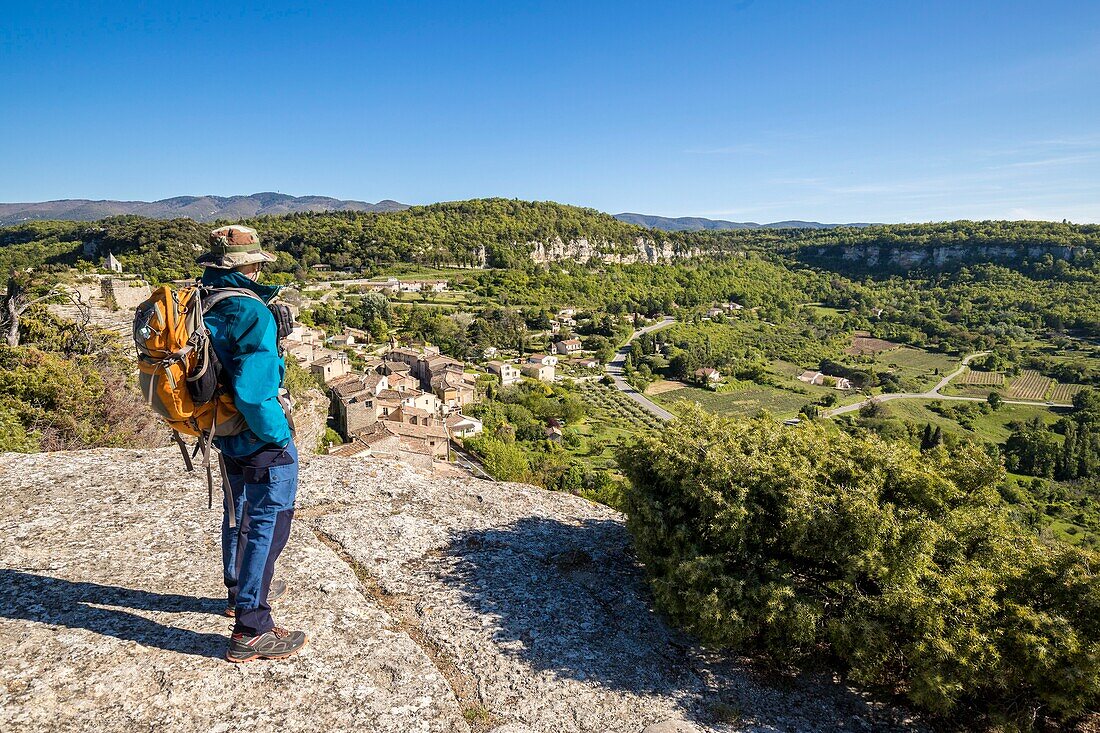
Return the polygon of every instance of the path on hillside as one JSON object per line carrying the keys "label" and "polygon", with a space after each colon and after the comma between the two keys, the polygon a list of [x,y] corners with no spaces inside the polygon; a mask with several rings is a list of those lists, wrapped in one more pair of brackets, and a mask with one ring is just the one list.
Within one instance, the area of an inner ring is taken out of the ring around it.
{"label": "path on hillside", "polygon": [[625,345],[618,350],[613,358],[605,367],[605,372],[612,377],[615,387],[624,393],[656,417],[666,421],[675,417],[672,413],[661,407],[631,386],[623,377],[623,368],[630,345],[638,336],[668,327],[677,321],[673,318],[665,316],[661,321],[634,331]]}
{"label": "path on hillside", "polygon": [[[941,379],[937,385],[930,390],[920,393],[890,393],[875,396],[859,402],[825,411],[822,416],[828,418],[855,411],[872,402],[882,402],[900,399],[920,399],[983,402],[987,402],[987,398],[946,395],[941,394],[941,390],[947,386],[953,379],[964,372],[971,360],[985,355],[990,352],[975,352],[963,358],[958,368]],[[1002,404],[1025,405],[1048,407],[1072,407],[1072,404],[1035,401],[1002,399]]]}

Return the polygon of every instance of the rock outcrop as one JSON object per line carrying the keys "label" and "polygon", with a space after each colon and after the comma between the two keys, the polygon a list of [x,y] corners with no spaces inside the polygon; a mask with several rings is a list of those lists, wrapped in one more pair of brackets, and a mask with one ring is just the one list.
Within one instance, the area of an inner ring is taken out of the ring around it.
{"label": "rock outcrop", "polygon": [[1071,261],[1087,252],[1088,248],[1062,245],[955,245],[951,246],[887,245],[864,245],[826,246],[808,247],[798,252],[798,256],[814,263],[823,264],[838,260],[848,264],[854,263],[870,269],[905,270],[921,266],[942,268],[969,262],[985,262],[1018,263],[1028,260],[1037,260],[1049,255],[1054,259]]}
{"label": "rock outcrop", "polygon": [[607,241],[592,241],[586,238],[563,240],[560,236],[546,241],[537,240],[526,243],[533,261],[541,263],[568,260],[584,263],[594,259],[605,262],[625,264],[642,263],[652,264],[665,263],[680,259],[703,256],[704,252],[699,248],[677,249],[668,241],[659,242],[645,237],[637,237],[631,246]]}
{"label": "rock outcrop", "polygon": [[232,665],[222,661],[230,621],[222,616],[217,512],[208,510],[202,478],[182,473],[173,449],[0,456],[0,665],[0,731],[222,731],[233,730],[518,733],[775,730],[884,730],[916,727],[904,713],[869,701],[830,679],[773,680],[760,675],[746,662],[709,653],[668,627],[655,612],[619,514],[603,506],[528,486],[475,480],[450,469],[432,474],[391,461],[315,457],[303,467],[297,523],[277,571],[291,589],[275,608],[280,624],[309,630],[312,644],[289,660]]}

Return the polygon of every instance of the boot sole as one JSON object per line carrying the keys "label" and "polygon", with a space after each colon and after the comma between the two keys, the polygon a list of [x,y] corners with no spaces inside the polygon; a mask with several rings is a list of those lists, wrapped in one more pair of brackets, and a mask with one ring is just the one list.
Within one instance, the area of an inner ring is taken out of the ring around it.
{"label": "boot sole", "polygon": [[261,659],[270,660],[280,660],[285,659],[297,653],[307,646],[309,641],[308,636],[301,646],[287,653],[276,655],[268,655],[257,653],[249,657],[243,658],[233,658],[227,653],[224,660],[233,663],[244,663]]}

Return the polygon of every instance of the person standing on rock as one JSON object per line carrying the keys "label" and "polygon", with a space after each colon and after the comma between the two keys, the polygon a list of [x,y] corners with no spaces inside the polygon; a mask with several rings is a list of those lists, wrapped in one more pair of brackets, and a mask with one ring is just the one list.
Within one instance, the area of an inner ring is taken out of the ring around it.
{"label": "person standing on rock", "polygon": [[267,307],[280,288],[257,283],[263,264],[277,258],[262,249],[256,230],[234,224],[211,231],[210,250],[196,261],[205,267],[200,283],[209,289],[240,289],[244,297],[228,297],[214,303],[203,319],[236,407],[247,423],[247,428],[236,435],[214,437],[223,466],[223,478],[231,488],[233,507],[227,498],[222,527],[223,574],[228,593],[227,614],[236,619],[225,659],[232,662],[283,658],[301,649],[308,639],[303,631],[288,631],[275,625],[269,604],[286,590],[284,582],[273,580],[274,566],[289,537],[298,482],[298,458],[288,414],[280,398],[285,365],[279,353],[276,320]]}

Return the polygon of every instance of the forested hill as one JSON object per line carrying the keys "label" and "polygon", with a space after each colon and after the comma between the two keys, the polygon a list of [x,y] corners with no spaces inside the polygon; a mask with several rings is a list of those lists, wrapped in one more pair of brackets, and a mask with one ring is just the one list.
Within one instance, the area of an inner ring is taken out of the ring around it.
{"label": "forested hill", "polygon": [[[360,269],[376,264],[415,262],[427,265],[488,266],[527,266],[534,242],[574,242],[581,240],[596,243],[601,253],[633,252],[637,240],[649,232],[594,210],[551,203],[493,199],[483,199],[415,207],[386,213],[352,212],[306,213],[232,220],[257,228],[266,246],[285,254],[277,269],[291,269],[319,264]],[[128,270],[145,273],[158,280],[172,279],[194,271],[193,259],[204,248],[211,224],[182,218],[165,221],[125,215],[91,223],[63,222],[30,222],[0,230],[0,266],[9,267],[47,264],[69,265],[83,259],[93,260],[110,250]]]}
{"label": "forested hill", "polygon": [[[536,254],[543,259],[616,259],[622,261],[661,261],[679,257],[758,251],[781,254],[836,269],[905,269],[992,260],[1015,264],[1050,257],[1088,265],[1100,247],[1100,226],[1042,222],[965,221],[934,224],[903,224],[825,229],[754,229],[719,231],[667,232],[635,226],[598,211],[554,203],[496,199],[481,199],[421,206],[390,212],[333,212],[233,219],[258,228],[267,246],[284,254],[276,268],[289,272],[321,263],[358,270],[401,261],[440,266],[531,267]],[[194,258],[205,246],[210,224],[188,219],[161,220],[124,215],[93,222],[32,222],[0,229],[0,267],[69,266],[81,261],[96,262],[110,250],[127,268],[161,282],[195,273]]]}

